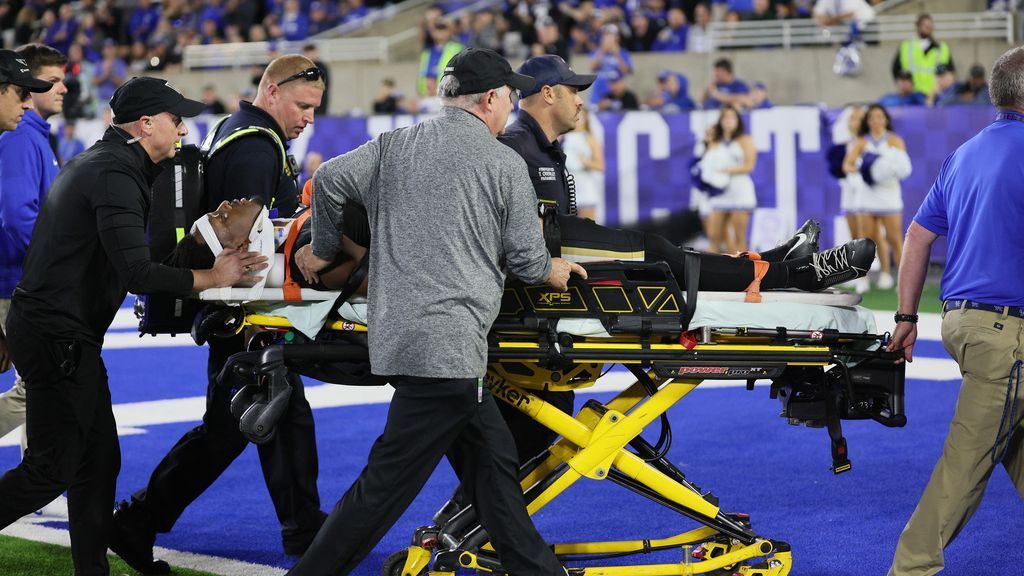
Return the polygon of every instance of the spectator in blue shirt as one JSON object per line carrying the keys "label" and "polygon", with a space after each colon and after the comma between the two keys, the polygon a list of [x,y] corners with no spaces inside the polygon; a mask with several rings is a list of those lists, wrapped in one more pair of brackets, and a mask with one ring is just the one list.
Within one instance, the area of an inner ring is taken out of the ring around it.
{"label": "spectator in blue shirt", "polygon": [[647,102],[652,108],[664,112],[677,112],[695,109],[696,105],[688,95],[688,79],[682,74],[666,69],[658,73],[658,92]]}
{"label": "spectator in blue shirt", "polygon": [[956,81],[955,70],[952,66],[943,65],[936,66],[936,84],[935,91],[931,99],[931,106],[944,106],[956,103],[958,85]]}
{"label": "spectator in blue shirt", "polygon": [[657,39],[658,31],[656,20],[645,10],[638,10],[633,13],[630,22],[632,31],[632,35],[626,42],[626,48],[632,52],[642,52],[651,51],[654,44]]}
{"label": "spectator in blue shirt", "polygon": [[96,67],[92,82],[96,90],[96,97],[99,103],[107,103],[116,89],[122,85],[127,79],[128,69],[126,62],[118,55],[118,47],[114,39],[106,39],[103,50],[103,59]]}
{"label": "spectator in blue shirt", "polygon": [[336,26],[337,15],[332,11],[332,5],[326,1],[316,0],[310,3],[309,10],[309,23],[308,32],[311,37]]}
{"label": "spectator in blue shirt", "polygon": [[732,62],[726,58],[722,58],[714,62],[712,73],[712,78],[704,94],[703,101],[703,109],[718,109],[724,104],[735,106],[742,106],[746,95],[750,92],[748,85],[734,76]]}
{"label": "spectator in blue shirt", "polygon": [[597,79],[591,88],[591,102],[595,105],[601,101],[609,91],[609,86],[613,78],[617,79],[625,77],[633,73],[633,61],[628,51],[620,45],[620,33],[617,26],[610,24],[604,26],[601,30],[601,37],[598,49],[591,54],[591,70],[597,75]]}
{"label": "spectator in blue shirt", "polygon": [[348,0],[346,3],[346,8],[343,18],[343,22],[349,22],[363,17],[367,15],[368,11],[363,1],[364,0]]}
{"label": "spectator in blue shirt", "polygon": [[150,34],[155,30],[161,16],[161,10],[160,6],[153,6],[151,0],[138,0],[138,5],[132,13],[128,25],[128,32],[129,36],[133,41],[145,43],[148,39]]}
{"label": "spectator in blue shirt", "polygon": [[85,150],[85,146],[83,142],[76,137],[75,130],[76,126],[74,121],[66,121],[62,129],[61,137],[59,137],[57,154],[60,164],[64,165],[75,156]]}
{"label": "spectator in blue shirt", "polygon": [[284,4],[284,10],[280,20],[280,24],[283,32],[284,38],[290,41],[304,40],[308,37],[309,21],[308,17],[302,11],[298,0],[286,0]]}
{"label": "spectator in blue shirt", "polygon": [[678,52],[685,51],[687,46],[687,41],[688,27],[685,14],[681,8],[670,8],[667,13],[667,26],[660,31],[652,48],[653,51],[674,51]]}
{"label": "spectator in blue shirt", "polygon": [[47,30],[44,39],[44,43],[56,49],[65,55],[78,32],[78,24],[71,5],[68,3],[62,5],[59,10],[59,16]]}
{"label": "spectator in blue shirt", "polygon": [[950,104],[987,105],[991,105],[988,87],[985,77],[985,70],[983,66],[976,64],[970,68],[968,80],[958,85],[955,91],[955,96]]}
{"label": "spectator in blue shirt", "polygon": [[927,98],[925,94],[914,91],[912,75],[906,71],[901,71],[895,79],[896,92],[884,95],[879,99],[878,103],[884,107],[888,108],[896,106],[923,106],[927,104]]}

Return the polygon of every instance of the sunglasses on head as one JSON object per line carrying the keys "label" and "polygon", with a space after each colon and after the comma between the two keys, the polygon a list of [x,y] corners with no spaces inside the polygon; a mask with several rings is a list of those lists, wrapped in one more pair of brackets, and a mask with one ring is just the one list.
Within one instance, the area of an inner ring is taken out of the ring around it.
{"label": "sunglasses on head", "polygon": [[323,72],[318,67],[314,66],[292,75],[277,83],[279,87],[289,82],[300,79],[304,79],[313,82],[320,80],[323,76]]}

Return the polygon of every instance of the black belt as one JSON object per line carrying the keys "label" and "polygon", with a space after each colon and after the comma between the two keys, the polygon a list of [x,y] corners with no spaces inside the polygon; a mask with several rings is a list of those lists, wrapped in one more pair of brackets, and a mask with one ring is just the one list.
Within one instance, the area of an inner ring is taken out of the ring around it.
{"label": "black belt", "polygon": [[1012,306],[1000,306],[987,304],[961,299],[946,300],[943,306],[943,311],[946,312],[956,309],[971,309],[987,311],[999,314],[1003,314],[1004,310],[1008,315],[1020,318],[1024,318],[1024,307]]}

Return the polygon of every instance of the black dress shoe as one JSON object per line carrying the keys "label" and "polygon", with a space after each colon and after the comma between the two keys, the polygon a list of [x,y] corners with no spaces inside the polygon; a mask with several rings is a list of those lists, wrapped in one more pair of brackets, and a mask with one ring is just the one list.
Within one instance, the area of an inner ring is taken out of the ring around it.
{"label": "black dress shoe", "polygon": [[819,239],[821,231],[820,223],[812,219],[808,219],[795,233],[790,239],[775,248],[760,253],[761,259],[770,262],[779,262],[807,256],[816,253],[819,248]]}
{"label": "black dress shoe", "polygon": [[170,566],[164,560],[153,560],[153,547],[155,543],[155,531],[145,522],[138,510],[126,501],[122,501],[114,512],[109,547],[112,551],[129,565],[133,569],[146,576],[170,574]]}

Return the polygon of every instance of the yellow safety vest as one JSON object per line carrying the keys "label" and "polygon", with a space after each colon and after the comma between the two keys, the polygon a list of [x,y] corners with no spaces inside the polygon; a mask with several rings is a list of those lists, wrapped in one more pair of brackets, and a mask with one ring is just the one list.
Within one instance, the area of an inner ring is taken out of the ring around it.
{"label": "yellow safety vest", "polygon": [[944,42],[940,42],[937,49],[931,50],[925,54],[918,39],[902,41],[900,48],[900,65],[903,70],[911,73],[914,90],[928,95],[934,91],[936,84],[936,67],[941,64],[948,64],[950,60],[950,53],[948,45]]}
{"label": "yellow safety vest", "polygon": [[431,75],[439,82],[449,60],[465,48],[462,44],[454,41],[449,41],[445,45],[441,55],[437,63],[437,67],[433,74],[428,70],[430,58],[430,49],[426,49],[421,52],[419,77],[417,84],[417,90],[420,96],[434,96],[434,94],[427,94],[427,85],[426,78]]}

